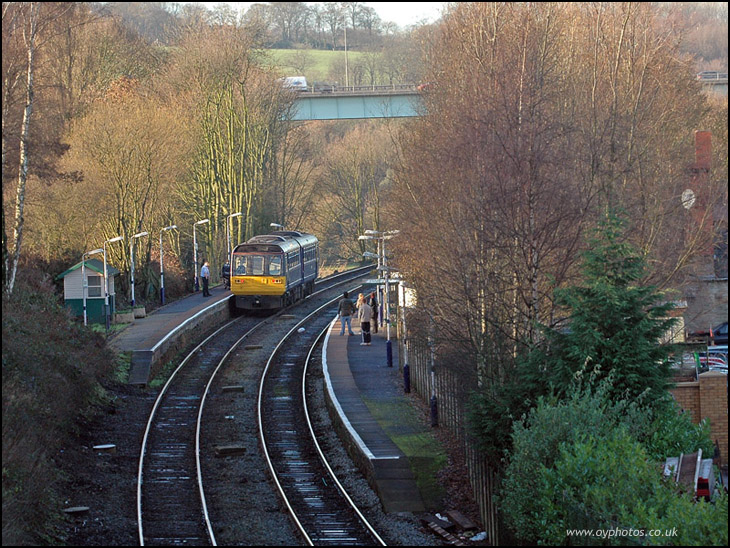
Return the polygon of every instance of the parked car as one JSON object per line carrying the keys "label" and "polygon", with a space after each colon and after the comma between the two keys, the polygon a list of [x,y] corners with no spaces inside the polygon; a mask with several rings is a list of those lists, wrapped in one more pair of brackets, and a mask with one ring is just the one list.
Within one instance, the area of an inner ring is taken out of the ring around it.
{"label": "parked car", "polygon": [[336,85],[324,82],[315,81],[312,85],[313,91],[319,93],[331,93],[337,91]]}
{"label": "parked car", "polygon": [[716,345],[728,345],[728,322],[724,322],[706,331],[697,331],[689,333],[688,338],[694,340],[705,341],[709,344]]}
{"label": "parked car", "polygon": [[308,91],[307,79],[303,76],[295,76],[293,77],[285,77],[280,79],[284,88],[289,89],[295,91]]}

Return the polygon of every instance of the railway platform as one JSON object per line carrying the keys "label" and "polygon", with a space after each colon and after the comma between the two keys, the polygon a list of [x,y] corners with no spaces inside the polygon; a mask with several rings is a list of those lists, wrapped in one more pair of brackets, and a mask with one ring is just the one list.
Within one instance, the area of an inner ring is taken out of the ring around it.
{"label": "railway platform", "polygon": [[[414,474],[412,463],[394,441],[422,434],[407,421],[395,420],[397,431],[381,426],[383,414],[397,414],[410,405],[402,388],[402,378],[398,366],[398,347],[394,328],[391,332],[394,367],[388,367],[386,361],[386,329],[372,334],[372,346],[362,346],[357,321],[352,323],[356,336],[339,336],[340,324],[336,319],[330,326],[323,350],[323,366],[328,404],[333,408],[336,427],[350,454],[380,498],[385,512],[423,512],[426,508]],[[109,345],[119,352],[132,352],[129,384],[145,386],[154,370],[193,340],[199,337],[198,330],[210,331],[229,319],[228,298],[232,293],[222,285],[211,288],[211,296],[206,298],[198,292],[160,308],[143,318],[138,319],[109,340]]]}
{"label": "railway platform", "polygon": [[[418,436],[423,433],[409,421],[397,419],[409,405],[403,392],[398,365],[397,342],[391,329],[394,366],[388,368],[386,357],[386,334],[384,329],[372,334],[372,346],[362,346],[358,325],[353,325],[356,336],[340,335],[340,322],[336,319],[330,326],[323,350],[323,371],[326,385],[325,390],[328,403],[334,413],[336,427],[350,454],[380,498],[385,512],[422,512],[426,509],[412,468],[413,464],[395,442]],[[382,418],[388,415],[390,424],[396,423],[396,427],[384,429]]]}
{"label": "railway platform", "polygon": [[143,318],[137,319],[123,330],[110,338],[109,345],[119,352],[131,352],[131,360],[129,384],[145,386],[148,382],[150,374],[158,364],[189,343],[197,329],[208,329],[228,318],[228,298],[232,293],[222,284],[210,289],[211,297],[203,297],[200,291],[159,308]]}

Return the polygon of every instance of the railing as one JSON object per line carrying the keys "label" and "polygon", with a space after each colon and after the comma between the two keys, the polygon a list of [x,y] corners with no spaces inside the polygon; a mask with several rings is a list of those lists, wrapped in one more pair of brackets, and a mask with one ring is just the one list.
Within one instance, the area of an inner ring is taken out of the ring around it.
{"label": "railing", "polygon": [[704,71],[697,74],[697,79],[703,81],[707,81],[728,80],[728,73],[726,72],[708,71]]}
{"label": "railing", "polygon": [[[430,349],[427,342],[414,333],[410,333],[410,337],[407,342],[411,389],[428,404],[432,393],[436,395],[438,424],[446,428],[459,440],[464,456],[464,460],[475,499],[480,509],[480,518],[492,545],[498,545],[500,533],[500,520],[496,503],[494,497],[498,480],[496,472],[468,434],[465,423],[466,405],[470,395],[470,387],[476,386],[476,373],[457,368],[453,369],[437,361],[435,365],[436,371],[435,375],[431,375]],[[399,327],[399,360],[404,358],[402,334]],[[403,312],[403,308],[399,308],[399,313]]]}
{"label": "railing", "polygon": [[325,84],[320,85],[314,85],[308,86],[306,91],[302,90],[298,93],[301,95],[310,95],[315,94],[319,95],[326,94],[349,95],[378,94],[388,94],[417,93],[417,86],[413,84],[372,85],[366,86],[344,86]]}

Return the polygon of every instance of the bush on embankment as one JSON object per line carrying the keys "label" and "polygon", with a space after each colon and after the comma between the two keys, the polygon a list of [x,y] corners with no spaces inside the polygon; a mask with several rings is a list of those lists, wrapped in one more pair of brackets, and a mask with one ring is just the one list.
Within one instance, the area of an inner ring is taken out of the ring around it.
{"label": "bush on embankment", "polygon": [[11,297],[2,293],[2,545],[54,543],[53,523],[60,514],[61,502],[55,490],[61,475],[55,461],[80,426],[79,420],[103,393],[100,383],[111,374],[114,364],[110,354],[106,353],[104,338],[71,319],[59,301],[49,276],[37,271],[22,270]]}

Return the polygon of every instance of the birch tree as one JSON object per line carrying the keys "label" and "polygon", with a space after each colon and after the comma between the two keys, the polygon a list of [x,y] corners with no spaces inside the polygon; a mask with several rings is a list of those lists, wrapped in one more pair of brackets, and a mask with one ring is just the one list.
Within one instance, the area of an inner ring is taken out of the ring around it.
{"label": "birch tree", "polygon": [[[25,195],[29,165],[29,153],[28,148],[30,136],[29,134],[31,118],[33,112],[35,64],[37,49],[40,2],[30,2],[25,8],[18,18],[22,26],[21,32],[26,50],[25,104],[20,133],[18,178],[15,202],[15,220],[13,232],[13,250],[9,265],[5,267],[7,277],[5,281],[7,294],[12,294],[21,253],[24,224]],[[3,137],[5,134],[5,128],[3,123]],[[3,160],[5,155],[3,150]]]}
{"label": "birch tree", "polygon": [[426,114],[402,134],[403,158],[397,171],[394,210],[417,212],[406,216],[393,213],[394,228],[404,229],[405,236],[395,241],[405,266],[437,318],[442,336],[471,356],[470,367],[476,367],[483,382],[500,384],[517,355],[539,340],[538,323],[552,324],[562,318],[552,299],[553,290],[577,276],[574,266],[586,229],[593,227],[605,212],[618,207],[628,212],[632,222],[627,236],[647,255],[655,275],[667,277],[683,259],[686,246],[669,227],[683,224],[676,188],[687,181],[686,167],[693,162],[692,134],[701,122],[704,101],[677,49],[682,37],[656,24],[650,4],[536,4],[460,3],[451,7],[428,56],[430,64],[428,80],[436,83],[424,96]]}

